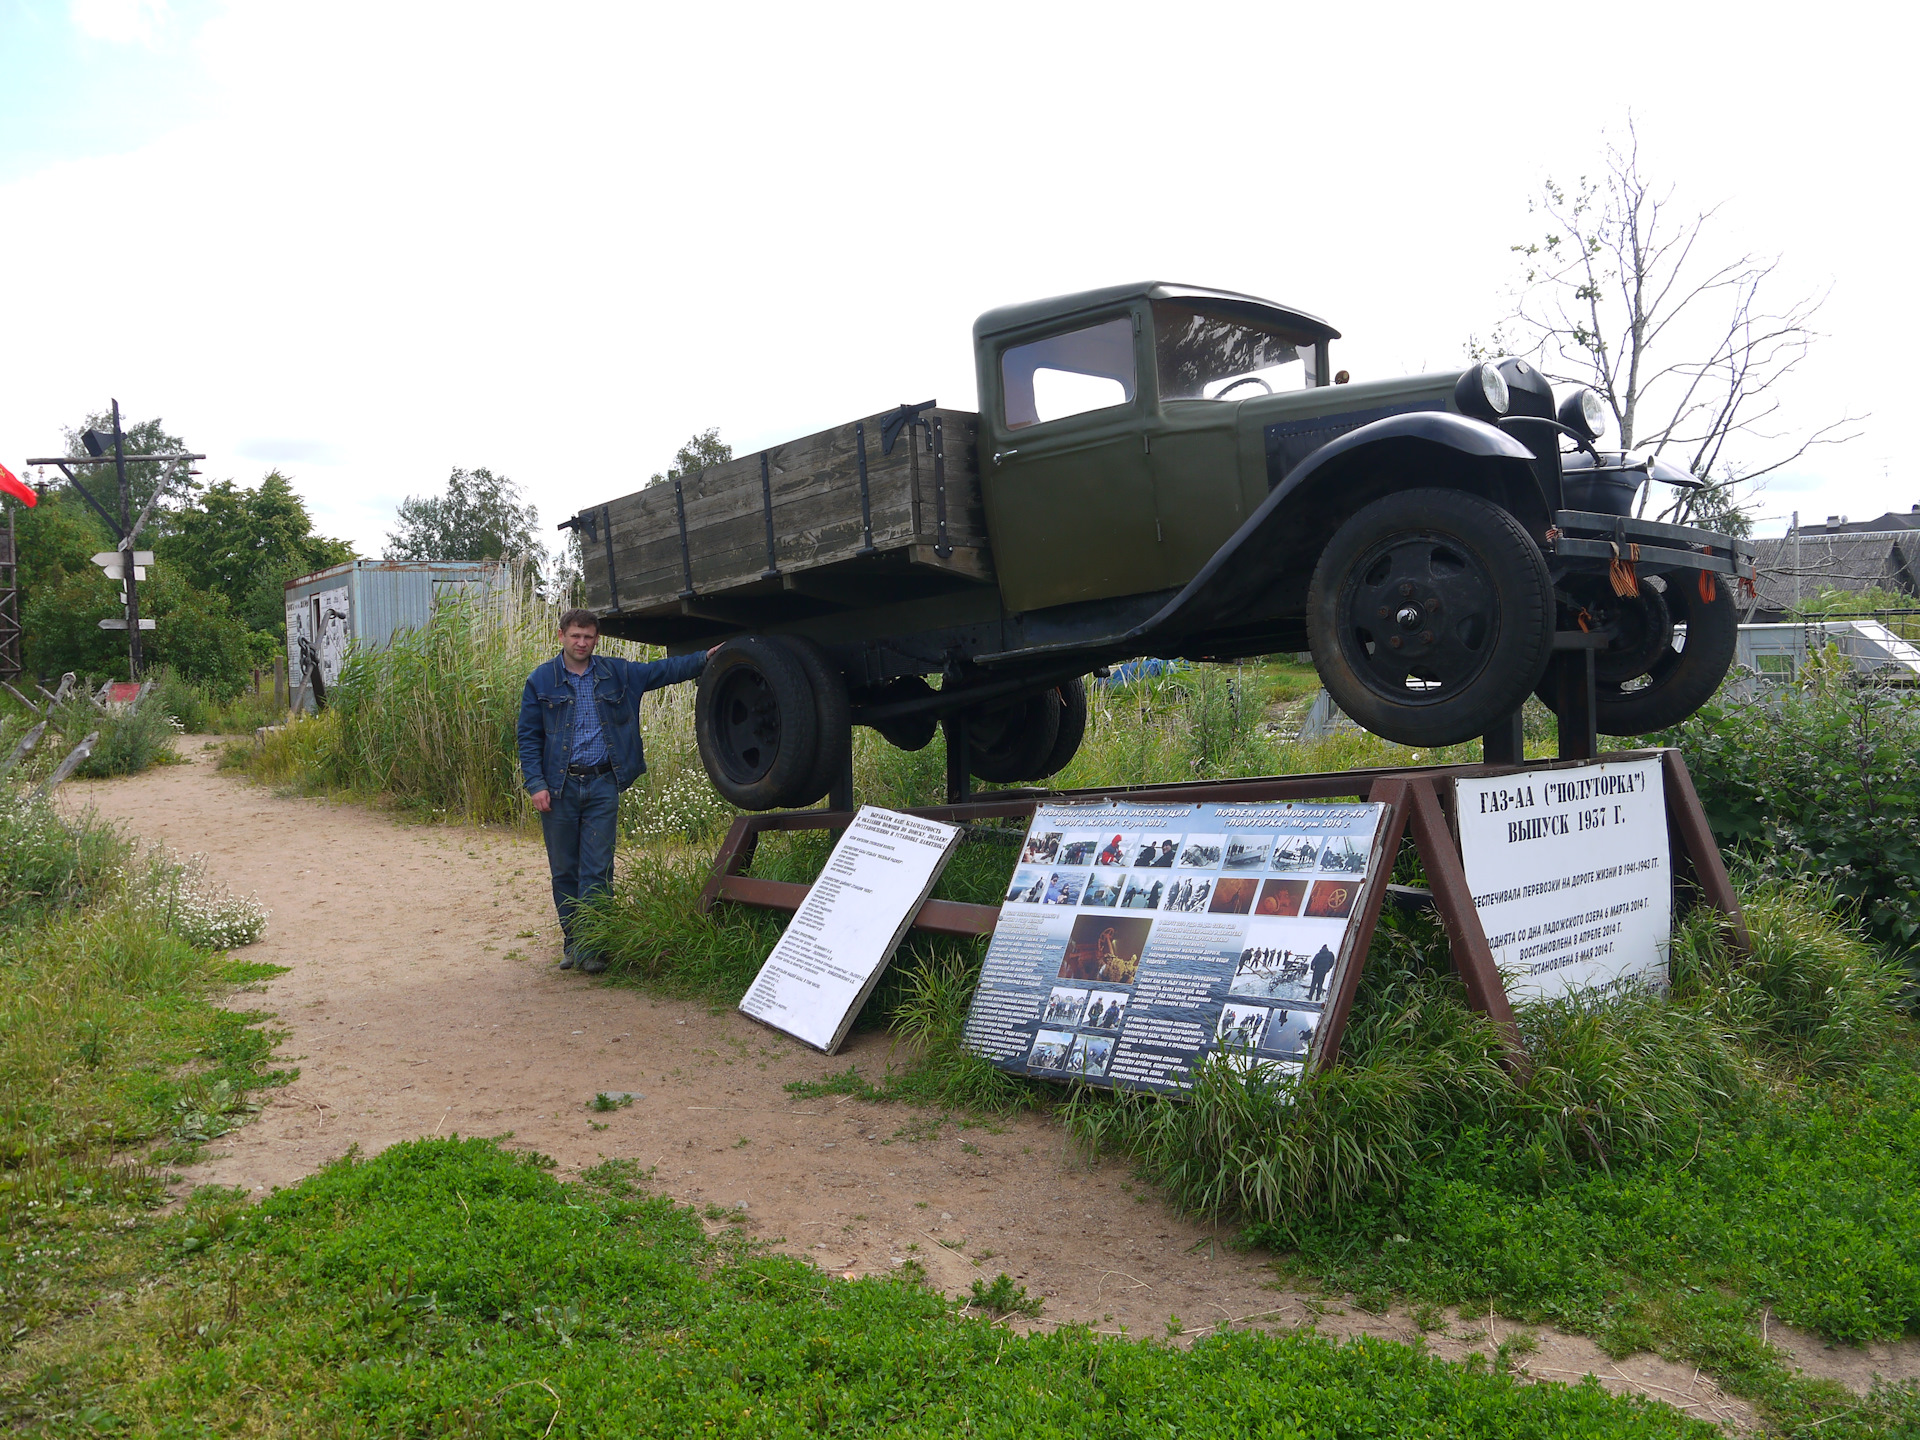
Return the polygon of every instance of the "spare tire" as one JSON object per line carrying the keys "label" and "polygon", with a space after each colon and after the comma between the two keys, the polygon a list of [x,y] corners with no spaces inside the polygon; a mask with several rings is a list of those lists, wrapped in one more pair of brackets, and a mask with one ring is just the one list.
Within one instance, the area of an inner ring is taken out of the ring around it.
{"label": "spare tire", "polygon": [[[1052,688],[1039,693],[964,712],[968,728],[968,769],[975,778],[988,783],[1016,783],[1040,778],[1058,740],[1062,708],[1060,697]],[[942,721],[951,737],[953,719]]]}
{"label": "spare tire", "polygon": [[[1667,729],[1687,719],[1715,693],[1733,662],[1738,642],[1738,614],[1727,577],[1692,569],[1641,579],[1642,597],[1616,599],[1602,579],[1587,582],[1593,593],[1588,608],[1621,626],[1622,639],[1595,655],[1596,729],[1603,735],[1630,737]],[[1550,708],[1554,702],[1550,676],[1536,691]],[[1712,598],[1701,594],[1705,579]]]}
{"label": "spare tire", "polygon": [[760,811],[797,805],[811,781],[818,760],[819,728],[815,696],[802,661],[791,647],[772,637],[746,636],[727,640],[710,656],[699,679],[695,713],[696,738],[702,761],[716,792],[741,809]]}

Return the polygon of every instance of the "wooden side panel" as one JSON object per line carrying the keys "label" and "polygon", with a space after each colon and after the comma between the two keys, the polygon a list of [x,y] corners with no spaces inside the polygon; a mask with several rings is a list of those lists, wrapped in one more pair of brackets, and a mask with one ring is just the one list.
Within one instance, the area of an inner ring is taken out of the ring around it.
{"label": "wooden side panel", "polygon": [[[683,562],[673,485],[660,484],[610,502],[602,511],[602,537],[584,544],[588,605],[596,610],[628,612],[672,604],[687,586],[687,569],[696,595],[715,595],[760,583],[769,567],[767,498],[772,506],[772,567],[785,574],[856,559],[864,544],[855,425],[849,424],[741,457],[682,481],[688,552]],[[928,423],[902,431],[890,455],[881,455],[882,414],[865,418],[864,431],[872,543],[877,551],[908,550],[915,563],[971,579],[990,578],[984,509],[976,468],[977,415],[937,409],[922,417],[940,419],[945,498],[947,556],[937,555],[939,497]],[[762,482],[762,453],[766,460],[766,487]],[[615,584],[609,584],[609,547]],[[611,516],[611,546],[604,523]]]}

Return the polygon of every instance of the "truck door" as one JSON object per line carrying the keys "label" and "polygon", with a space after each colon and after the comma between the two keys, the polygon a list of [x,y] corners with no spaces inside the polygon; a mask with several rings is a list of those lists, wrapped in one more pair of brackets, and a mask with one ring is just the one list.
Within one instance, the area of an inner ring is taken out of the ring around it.
{"label": "truck door", "polygon": [[1165,589],[1153,477],[1144,441],[1138,326],[1131,312],[1038,337],[1003,341],[994,370],[997,394],[985,397],[980,469],[995,570],[1006,606],[1011,612]]}

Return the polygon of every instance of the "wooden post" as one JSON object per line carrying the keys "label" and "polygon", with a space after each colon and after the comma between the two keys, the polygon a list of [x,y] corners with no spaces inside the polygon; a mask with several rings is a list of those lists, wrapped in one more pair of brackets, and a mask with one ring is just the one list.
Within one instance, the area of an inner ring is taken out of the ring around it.
{"label": "wooden post", "polygon": [[1461,975],[1471,1005],[1489,1017],[1500,1032],[1508,1052],[1508,1068],[1522,1075],[1530,1067],[1513,1013],[1465,877],[1464,867],[1432,780],[1422,777],[1411,782],[1411,826],[1440,917],[1447,933],[1455,970]]}
{"label": "wooden post", "polygon": [[1315,1063],[1323,1068],[1337,1063],[1343,1035],[1399,847],[1406,830],[1408,818],[1408,783],[1397,777],[1378,781],[1369,790],[1368,799],[1388,806],[1386,820],[1381,833],[1381,856],[1378,870],[1354,914],[1351,961],[1340,974],[1337,991],[1327,997],[1324,1015],[1320,1024]]}
{"label": "wooden post", "polygon": [[284,712],[288,705],[289,699],[287,691],[287,669],[285,655],[276,655],[273,663],[274,705],[277,711]]}
{"label": "wooden post", "polygon": [[1678,843],[1676,851],[1684,856],[1703,900],[1724,916],[1724,934],[1729,944],[1743,954],[1751,954],[1751,938],[1722,857],[1682,756],[1672,747],[1660,752],[1670,834]]}

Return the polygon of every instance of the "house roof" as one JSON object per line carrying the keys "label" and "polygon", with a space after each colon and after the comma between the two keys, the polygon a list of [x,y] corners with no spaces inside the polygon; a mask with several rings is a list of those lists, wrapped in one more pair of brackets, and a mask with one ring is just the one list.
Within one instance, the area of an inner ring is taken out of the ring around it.
{"label": "house roof", "polygon": [[1800,600],[1818,595],[1823,590],[1859,592],[1878,587],[1920,596],[1920,526],[1834,533],[1803,527],[1799,535],[1754,541],[1759,611],[1784,613]]}

